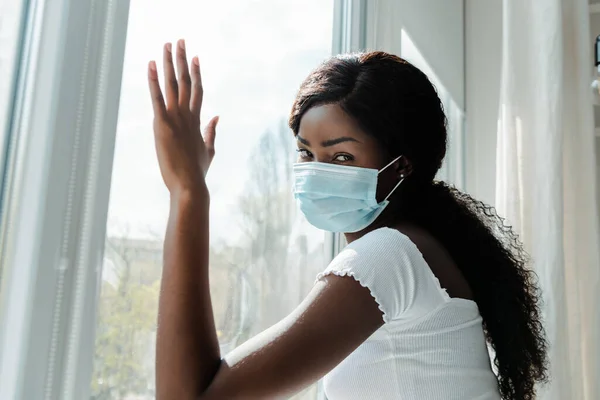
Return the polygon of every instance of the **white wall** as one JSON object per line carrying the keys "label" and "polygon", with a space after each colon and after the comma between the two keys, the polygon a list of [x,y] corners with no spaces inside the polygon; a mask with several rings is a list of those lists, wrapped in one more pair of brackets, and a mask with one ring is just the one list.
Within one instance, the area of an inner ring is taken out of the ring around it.
{"label": "white wall", "polygon": [[464,0],[368,0],[367,4],[366,35],[366,49],[379,49],[401,55],[400,43],[402,30],[406,31],[435,74],[450,93],[453,99],[462,110],[465,106],[464,29]]}
{"label": "white wall", "polygon": [[366,4],[365,43],[367,49],[380,49],[401,55],[401,36],[405,30],[443,85],[450,93],[456,104],[466,112],[465,153],[465,189],[477,198],[489,204],[495,204],[496,152],[496,135],[499,104],[502,43],[502,0],[368,0]]}
{"label": "white wall", "polygon": [[401,55],[400,40],[402,29],[406,30],[437,76],[450,93],[457,104],[466,111],[465,154],[466,161],[465,188],[469,193],[489,204],[495,204],[496,144],[497,117],[499,108],[502,37],[502,0],[374,0],[367,2],[366,43],[367,48],[379,48]]}
{"label": "white wall", "polygon": [[502,48],[502,0],[465,0],[465,4],[466,100],[466,190],[477,198],[489,204],[495,204],[496,152],[496,136],[500,91],[500,83]]}

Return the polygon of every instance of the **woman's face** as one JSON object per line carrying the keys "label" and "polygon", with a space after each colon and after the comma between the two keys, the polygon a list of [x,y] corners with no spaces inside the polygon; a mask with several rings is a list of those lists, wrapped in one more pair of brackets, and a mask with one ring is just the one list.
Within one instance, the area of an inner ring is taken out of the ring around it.
{"label": "woman's face", "polygon": [[[302,118],[297,136],[298,156],[298,162],[319,162],[374,169],[380,170],[391,161],[389,153],[384,151],[377,140],[363,131],[338,105],[333,104],[314,107],[308,110]],[[401,163],[397,162],[378,175],[377,192],[377,200],[381,201],[388,195],[397,184],[400,177],[399,167]]]}
{"label": "woman's face", "polygon": [[373,137],[367,134],[336,104],[331,104],[313,107],[306,112],[301,119],[297,140],[298,152],[298,162],[317,162],[338,164],[342,165],[376,169],[381,169],[389,160],[385,159],[380,145]]}

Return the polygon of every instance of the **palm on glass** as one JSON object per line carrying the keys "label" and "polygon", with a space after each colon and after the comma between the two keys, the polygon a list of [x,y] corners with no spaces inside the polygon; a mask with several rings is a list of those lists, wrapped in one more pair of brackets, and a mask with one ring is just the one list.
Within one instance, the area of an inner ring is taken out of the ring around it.
{"label": "palm on glass", "polygon": [[156,150],[162,177],[168,189],[172,194],[180,191],[193,190],[206,184],[204,180],[214,155],[214,144],[218,117],[211,118],[202,136],[200,128],[200,118],[203,95],[202,83],[198,58],[194,57],[189,67],[188,66],[184,40],[180,40],[177,44],[176,56],[177,72],[175,68],[171,43],[166,43],[163,52],[164,74],[164,97],[159,82],[156,63],[151,61],[148,68],[148,78],[154,113],[154,131]]}

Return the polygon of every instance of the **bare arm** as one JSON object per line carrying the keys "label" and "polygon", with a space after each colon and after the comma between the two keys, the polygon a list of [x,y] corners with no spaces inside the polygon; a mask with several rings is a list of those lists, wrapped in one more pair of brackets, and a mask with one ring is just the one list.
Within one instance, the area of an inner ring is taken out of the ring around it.
{"label": "bare arm", "polygon": [[251,339],[227,355],[208,389],[198,399],[203,400],[230,399],[272,399],[287,398],[307,387],[321,378],[349,355],[374,332],[383,325],[382,314],[368,290],[350,277],[340,277],[332,275],[317,283],[303,302],[289,315],[277,324]]}
{"label": "bare arm", "polygon": [[160,293],[156,355],[157,399],[181,399],[192,398],[203,391],[211,381],[220,364],[220,355],[215,326],[209,288],[208,263],[209,244],[208,227],[208,195],[199,190],[198,192],[184,192],[171,196],[171,208],[164,248],[164,263]]}
{"label": "bare arm", "polygon": [[154,113],[154,131],[157,155],[162,176],[171,196],[170,215],[164,244],[164,261],[160,295],[156,355],[156,383],[158,399],[182,399],[193,398],[208,386],[220,365],[220,356],[209,290],[208,269],[209,239],[209,197],[204,178],[214,154],[214,144],[216,119],[211,120],[205,132],[205,139],[200,133],[200,113],[203,95],[198,61],[196,57],[188,70],[183,40],[177,46],[177,68],[179,76],[175,73],[171,44],[164,47],[165,97],[160,89],[155,62],[150,62],[148,75]]}
{"label": "bare arm", "polygon": [[302,304],[282,321],[236,349],[221,361],[210,296],[208,270],[209,238],[209,197],[204,178],[213,155],[215,120],[211,121],[203,139],[200,134],[199,119],[202,95],[200,72],[196,60],[192,63],[190,76],[184,51],[178,51],[177,61],[179,76],[176,80],[170,49],[165,46],[165,79],[166,104],[163,99],[154,63],[149,66],[149,81],[155,116],[154,130],[158,158],[163,178],[171,194],[171,209],[165,241],[165,254],[159,306],[156,371],[157,400],[262,399],[288,397],[316,381],[337,365],[383,324],[381,312],[368,290],[349,277],[329,277],[317,283]]}

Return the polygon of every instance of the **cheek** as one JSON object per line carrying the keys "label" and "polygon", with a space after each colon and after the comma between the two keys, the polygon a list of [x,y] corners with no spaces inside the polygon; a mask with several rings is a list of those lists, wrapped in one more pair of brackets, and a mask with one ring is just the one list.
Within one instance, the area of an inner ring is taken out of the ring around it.
{"label": "cheek", "polygon": [[[389,161],[382,153],[379,149],[373,146],[368,146],[364,145],[357,148],[350,152],[355,158],[357,166],[373,169],[381,170]],[[390,168],[388,168],[380,174],[380,178],[388,173]]]}
{"label": "cheek", "polygon": [[[367,167],[380,170],[386,166],[391,160],[386,150],[380,146],[380,144],[370,137],[363,142],[354,154],[356,154],[357,159]],[[390,166],[380,174],[380,177],[385,176],[389,178],[393,178],[393,172]],[[392,171],[391,175],[388,173]]]}

